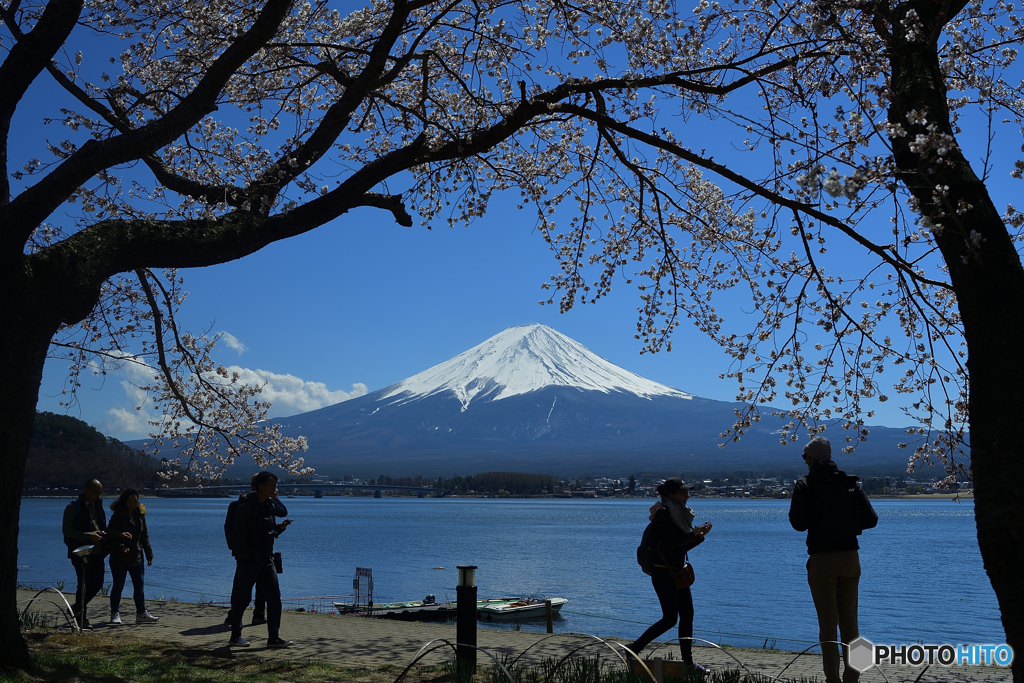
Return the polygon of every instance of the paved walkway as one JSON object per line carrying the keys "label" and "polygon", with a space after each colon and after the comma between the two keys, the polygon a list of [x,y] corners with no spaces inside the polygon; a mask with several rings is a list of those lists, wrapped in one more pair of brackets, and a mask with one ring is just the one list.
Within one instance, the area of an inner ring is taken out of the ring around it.
{"label": "paved walkway", "polygon": [[[287,651],[266,649],[267,626],[245,626],[244,636],[253,646],[233,650],[255,656],[299,660],[313,659],[349,668],[375,669],[383,665],[404,667],[413,661],[426,643],[439,640],[456,641],[456,626],[306,612],[286,611],[282,619],[281,636],[295,642]],[[180,643],[195,648],[228,648],[229,630],[222,624],[227,614],[226,608],[207,604],[147,601],[151,613],[161,618],[158,623],[134,625],[134,614],[129,614],[121,627],[104,624],[109,609],[105,598],[100,596],[90,603],[90,612],[98,630],[123,632],[138,637]],[[609,645],[589,636],[560,634],[553,636],[532,632],[478,628],[478,646],[499,660],[504,655],[523,655],[524,661],[535,662],[576,652],[580,656],[610,656]],[[712,669],[740,668],[781,680],[821,679],[821,655],[765,650],[720,649],[702,646],[694,651],[696,660]],[[952,683],[1012,681],[1011,672],[1005,667],[933,666],[922,673],[923,667],[901,666],[874,668],[860,676],[863,683],[899,683],[948,681]],[[43,593],[32,606],[33,611],[58,617],[58,595]],[[422,665],[435,665],[453,659],[452,649],[443,647],[421,658]],[[655,650],[653,644],[643,655],[673,657],[677,651],[674,644],[665,644]],[[37,592],[21,590],[17,598],[21,609]],[[488,658],[481,653],[477,661],[484,666]],[[248,623],[252,612],[247,612],[243,623]]]}

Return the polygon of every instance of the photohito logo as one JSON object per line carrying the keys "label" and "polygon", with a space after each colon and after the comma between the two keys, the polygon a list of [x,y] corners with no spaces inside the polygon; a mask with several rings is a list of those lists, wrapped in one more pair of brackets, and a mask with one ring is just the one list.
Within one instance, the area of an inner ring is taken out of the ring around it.
{"label": "photohito logo", "polygon": [[919,666],[937,664],[944,666],[961,665],[973,666],[994,664],[1000,666],[1011,666],[1014,654],[1012,648],[1006,644],[992,645],[956,645],[944,644],[876,645],[862,637],[849,643],[849,665],[861,673],[879,664]]}

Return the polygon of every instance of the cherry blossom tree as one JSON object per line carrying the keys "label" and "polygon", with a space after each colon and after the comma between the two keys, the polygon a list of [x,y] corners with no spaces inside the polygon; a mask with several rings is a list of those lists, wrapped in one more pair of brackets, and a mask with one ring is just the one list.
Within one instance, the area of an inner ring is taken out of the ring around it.
{"label": "cherry blossom tree", "polygon": [[[29,663],[14,601],[20,491],[43,365],[48,355],[69,361],[69,402],[82,372],[105,372],[128,363],[149,373],[156,440],[180,451],[184,473],[214,475],[237,456],[300,471],[303,445],[267,425],[258,387],[247,386],[209,360],[214,336],[180,330],[174,314],[184,299],[176,268],[215,266],[340,219],[359,206],[386,211],[402,226],[457,225],[481,218],[496,193],[517,192],[560,264],[548,301],[565,309],[602,298],[615,285],[639,290],[637,335],[646,351],[670,347],[672,333],[685,319],[718,341],[732,357],[731,377],[749,408],[724,434],[735,439],[766,410],[791,418],[783,443],[831,428],[846,427],[848,452],[866,437],[873,404],[894,391],[920,425],[907,438],[910,466],[938,464],[946,477],[973,476],[980,550],[999,602],[1008,643],[1024,652],[1024,515],[1014,487],[1024,479],[1024,454],[1014,438],[1024,369],[1016,355],[1024,277],[1017,249],[1020,212],[995,209],[993,178],[1022,171],[989,140],[1019,133],[1024,99],[1012,77],[1022,29],[1013,7],[1003,2],[735,0],[731,3],[593,0],[395,0],[341,14],[326,3],[120,0],[10,0],[0,5],[0,148],[5,169],[0,194],[0,313],[9,330],[0,336],[0,460],[6,472],[0,502],[0,660],[19,667]],[[35,152],[17,128],[19,110],[43,108],[52,132]],[[986,129],[978,151],[963,130]]]}

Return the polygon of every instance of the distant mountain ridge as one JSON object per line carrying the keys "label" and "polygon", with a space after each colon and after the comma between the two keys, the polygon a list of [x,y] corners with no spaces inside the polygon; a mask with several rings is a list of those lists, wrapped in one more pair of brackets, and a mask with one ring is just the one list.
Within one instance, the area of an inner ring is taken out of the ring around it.
{"label": "distant mountain ridge", "polygon": [[[731,427],[740,404],[706,399],[648,380],[602,359],[579,343],[542,324],[510,328],[447,361],[383,389],[318,410],[279,419],[286,434],[307,436],[310,448],[305,461],[325,474],[448,476],[494,470],[530,471],[572,476],[661,471],[721,471],[745,469],[803,468],[799,445],[780,446],[781,418],[765,417],[751,426],[740,441],[721,448],[721,433]],[[833,428],[825,433],[832,439],[839,465],[858,473],[867,470],[893,472],[905,469],[906,453],[895,445],[906,440],[903,430],[877,427],[852,456],[839,453],[846,432]]]}

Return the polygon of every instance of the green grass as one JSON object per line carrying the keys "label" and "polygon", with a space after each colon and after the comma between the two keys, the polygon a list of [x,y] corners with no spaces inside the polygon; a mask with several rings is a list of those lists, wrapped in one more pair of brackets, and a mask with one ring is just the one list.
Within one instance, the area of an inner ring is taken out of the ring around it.
{"label": "green grass", "polygon": [[57,626],[57,621],[56,617],[26,607],[24,610],[19,613],[19,617],[22,628],[28,630],[37,629],[52,628]]}
{"label": "green grass", "polygon": [[[480,666],[474,681],[478,683],[652,683],[652,679],[645,674],[637,674],[623,666],[618,658],[571,658],[567,660],[547,659],[537,665],[524,665],[513,662],[513,657],[505,656],[499,660],[505,671],[497,666]],[[774,678],[757,674],[748,675],[738,670],[713,671],[706,675],[691,671],[682,677],[665,677],[665,683],[770,683]],[[443,667],[445,680],[455,683],[469,683],[470,678],[453,663],[449,663]],[[811,683],[817,679],[801,679],[791,683]]]}
{"label": "green grass", "polygon": [[398,674],[386,675],[334,666],[320,661],[276,661],[204,650],[195,650],[129,638],[131,642],[119,645],[113,637],[84,639],[68,635],[29,633],[28,638],[34,664],[30,671],[0,669],[0,683],[38,683],[42,681],[95,681],[101,683],[276,683],[286,681],[293,683],[324,683],[341,680],[362,680],[368,683],[390,683]]}
{"label": "green grass", "polygon": [[[326,683],[340,681],[351,683],[653,683],[648,676],[635,674],[616,657],[574,657],[567,659],[548,658],[538,663],[523,664],[506,655],[499,660],[505,671],[486,657],[479,659],[476,672],[472,675],[452,661],[440,666],[415,668],[399,682],[404,667],[388,664],[371,670],[345,668],[314,660],[302,661],[270,660],[225,650],[212,650],[155,642],[124,635],[89,634],[83,637],[48,629],[25,633],[34,660],[30,671],[0,670],[0,683],[29,683],[83,681],[103,683]],[[713,671],[705,676],[693,671],[680,678],[667,677],[664,683],[768,683],[772,678],[733,671]],[[811,683],[804,678],[797,683]]]}

